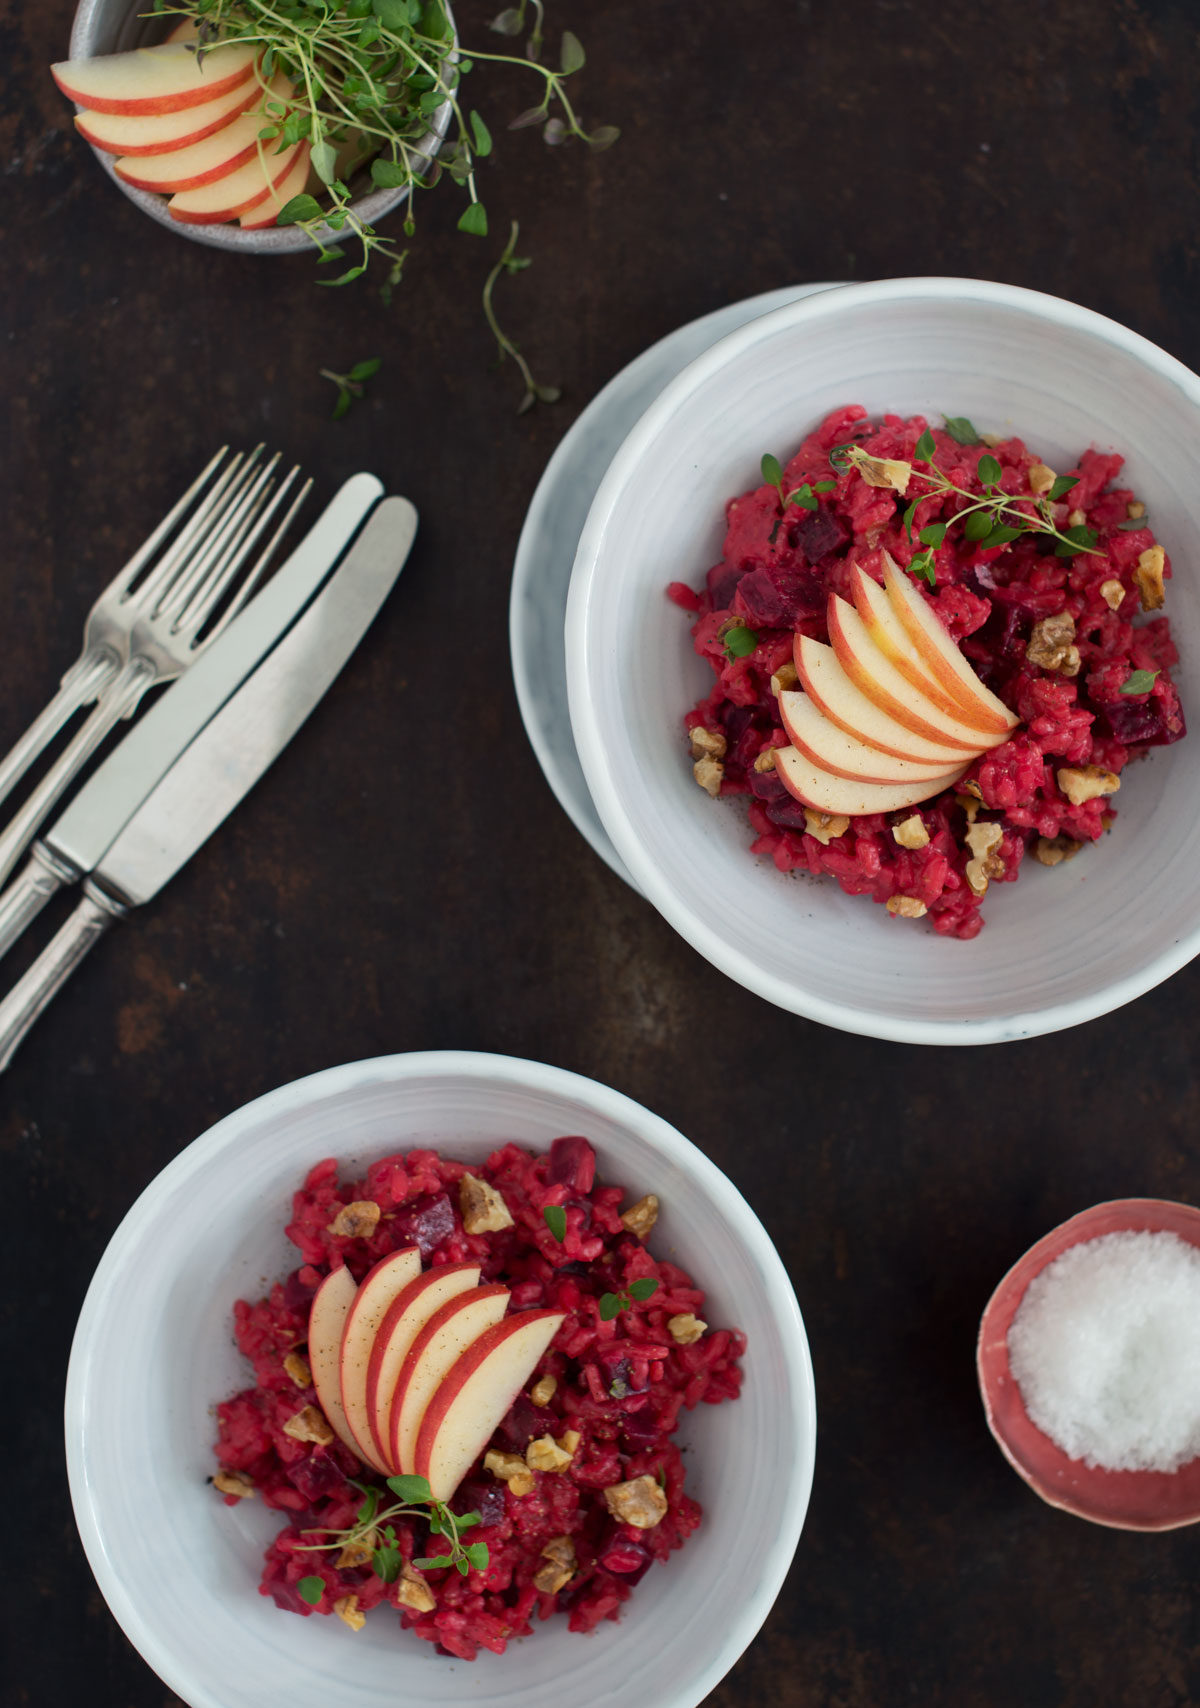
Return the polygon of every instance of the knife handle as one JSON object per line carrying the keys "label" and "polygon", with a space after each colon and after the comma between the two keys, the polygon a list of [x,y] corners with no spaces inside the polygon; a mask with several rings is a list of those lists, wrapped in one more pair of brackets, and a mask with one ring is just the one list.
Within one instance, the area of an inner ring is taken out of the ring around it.
{"label": "knife handle", "polygon": [[33,843],[28,861],[20,874],[0,895],[0,958],[7,952],[62,886],[76,882],[80,874],[78,869],[56,855],[41,841]]}
{"label": "knife handle", "polygon": [[0,1003],[0,1072],[4,1071],[29,1030],[99,937],[129,910],[87,880],[83,887],[83,898],[72,915],[32,966]]}

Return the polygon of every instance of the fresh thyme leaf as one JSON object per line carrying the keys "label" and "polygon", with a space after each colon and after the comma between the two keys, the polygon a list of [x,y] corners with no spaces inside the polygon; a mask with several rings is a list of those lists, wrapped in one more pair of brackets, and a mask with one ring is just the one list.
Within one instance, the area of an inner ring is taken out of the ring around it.
{"label": "fresh thyme leaf", "polygon": [[397,161],[378,158],[371,163],[371,177],[375,185],[380,188],[397,188],[403,186],[408,180],[407,170]]}
{"label": "fresh thyme leaf", "polygon": [[565,1239],[566,1227],[566,1213],[564,1207],[551,1205],[543,1208],[543,1218],[550,1232],[559,1243],[563,1243]]}
{"label": "fresh thyme leaf", "polygon": [[629,1293],[632,1298],[640,1302],[647,1300],[658,1290],[659,1284],[658,1280],[653,1278],[642,1278],[630,1283]]}
{"label": "fresh thyme leaf", "polygon": [[297,1590],[302,1599],[310,1605],[315,1606],[319,1603],[325,1588],[324,1580],[319,1576],[307,1576],[297,1581]]}
{"label": "fresh thyme leaf", "polygon": [[602,152],[614,145],[619,139],[621,134],[620,129],[614,126],[602,126],[589,133],[587,139],[589,148],[593,153]]}
{"label": "fresh thyme leaf", "polygon": [[725,651],[728,658],[739,658],[746,657],[753,653],[758,644],[757,634],[745,625],[737,624],[727,629],[723,637]]}
{"label": "fresh thyme leaf", "polygon": [[948,527],[948,523],[940,522],[926,525],[920,529],[918,536],[920,542],[924,545],[936,548],[941,546],[944,542]]}
{"label": "fresh thyme leaf", "polygon": [[353,381],[361,382],[374,376],[378,371],[381,365],[382,358],[370,358],[356,364],[349,370],[349,378]]}
{"label": "fresh thyme leaf", "polygon": [[970,419],[962,417],[944,417],[944,429],[948,435],[958,443],[967,446],[982,444],[982,440]]}
{"label": "fresh thyme leaf", "polygon": [[440,1569],[455,1564],[455,1557],[451,1555],[441,1555],[437,1556],[414,1559],[413,1564],[420,1569]]}
{"label": "fresh thyme leaf", "polygon": [[356,1515],[357,1521],[360,1525],[369,1525],[373,1520],[378,1509],[379,1491],[375,1488],[369,1488],[364,1500],[360,1506]]}
{"label": "fresh thyme leaf", "polygon": [[979,510],[968,513],[963,523],[963,532],[968,539],[975,542],[983,541],[990,532],[992,527],[992,513],[987,510]]}
{"label": "fresh thyme leaf", "polygon": [[459,1534],[466,1530],[482,1523],[481,1515],[477,1512],[470,1512],[460,1515],[454,1515],[454,1521]]}
{"label": "fresh thyme leaf", "polygon": [[932,433],[927,427],[920,436],[914,449],[914,460],[928,462],[933,458],[936,447]]}
{"label": "fresh thyme leaf", "polygon": [[493,142],[489,129],[478,112],[473,110],[470,114],[470,121],[474,139],[475,153],[482,158],[492,154]]}
{"label": "fresh thyme leaf", "polygon": [[479,1542],[466,1545],[463,1550],[467,1560],[471,1566],[477,1569],[485,1569],[489,1562],[489,1551],[487,1543]]}
{"label": "fresh thyme leaf", "polygon": [[1055,479],[1047,495],[1049,500],[1055,501],[1061,498],[1075,486],[1079,483],[1080,477],[1065,475],[1059,475]]}
{"label": "fresh thyme leaf", "polygon": [[910,502],[903,515],[903,526],[906,534],[910,541],[913,540],[912,525],[920,499],[916,498]]}
{"label": "fresh thyme leaf", "polygon": [[786,504],[801,507],[809,511],[816,511],[819,507],[819,503],[810,484],[806,483],[799,488],[794,490],[787,496]]}
{"label": "fresh thyme leaf", "polygon": [[395,1582],[399,1577],[403,1563],[403,1555],[399,1548],[391,1546],[374,1550],[372,1554],[372,1570],[385,1584]]}
{"label": "fresh thyme leaf", "polygon": [[418,1503],[429,1502],[432,1498],[430,1484],[426,1478],[414,1475],[398,1475],[387,1478],[387,1486],[401,1501]]}
{"label": "fresh thyme leaf", "polygon": [[908,569],[914,578],[925,579],[931,588],[936,587],[936,569],[934,563],[932,549],[927,549],[911,559]]}
{"label": "fresh thyme leaf", "polygon": [[569,30],[564,32],[561,43],[560,64],[563,73],[569,75],[581,69],[586,61],[585,52],[577,36]]}
{"label": "fresh thyme leaf", "polygon": [[1004,524],[996,524],[991,528],[982,542],[984,549],[990,549],[1007,543],[1019,537],[1024,530]]}
{"label": "fresh thyme leaf", "polygon": [[1148,693],[1152,687],[1160,671],[1154,670],[1139,669],[1132,672],[1119,690],[1122,695],[1132,695]]}
{"label": "fresh thyme leaf", "polygon": [[836,490],[838,482],[831,480],[824,480],[813,483],[813,490],[817,493],[825,493]]}
{"label": "fresh thyme leaf", "polygon": [[768,453],[763,455],[760,466],[764,482],[778,488],[782,488],[783,478],[783,473],[780,463],[775,456]]}
{"label": "fresh thyme leaf", "polygon": [[488,26],[492,31],[510,37],[520,35],[523,28],[523,12],[514,6],[503,11],[494,18]]}
{"label": "fresh thyme leaf", "polygon": [[322,211],[315,198],[307,194],[300,194],[288,201],[276,216],[276,225],[289,225],[306,221],[322,219]]}
{"label": "fresh thyme leaf", "polygon": [[601,1320],[606,1322],[614,1320],[619,1314],[623,1308],[623,1302],[619,1295],[607,1291],[600,1296],[598,1304],[598,1313]]}
{"label": "fresh thyme leaf", "polygon": [[1002,478],[1002,469],[998,461],[989,453],[981,457],[977,466],[977,476],[984,485],[998,485]]}
{"label": "fresh thyme leaf", "polygon": [[1068,528],[1055,546],[1055,555],[1061,557],[1072,557],[1083,551],[1094,551],[1097,543],[1097,536],[1094,530],[1083,523]]}
{"label": "fresh thyme leaf", "polygon": [[351,392],[343,388],[339,390],[332,412],[332,419],[339,420],[346,414],[351,406],[352,400]]}
{"label": "fresh thyme leaf", "polygon": [[318,177],[327,185],[332,185],[336,178],[337,150],[332,143],[322,141],[313,143],[310,152],[310,162]]}

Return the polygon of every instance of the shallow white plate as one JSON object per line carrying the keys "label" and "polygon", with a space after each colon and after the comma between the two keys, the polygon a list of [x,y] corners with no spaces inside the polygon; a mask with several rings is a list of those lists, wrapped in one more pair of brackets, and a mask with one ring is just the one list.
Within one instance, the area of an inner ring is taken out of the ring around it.
{"label": "shallow white plate", "polygon": [[680,328],[653,345],[617,374],[580,415],[554,453],[534,494],[517,547],[510,601],[510,646],[516,692],[526,732],[550,787],[578,830],[615,873],[636,890],[637,886],[600,821],[580,763],[569,717],[564,631],[570,576],[584,523],[608,464],[641,415],[665,387],[691,361],[731,331],[782,305],[836,287],[828,282],[782,288],[724,306]]}

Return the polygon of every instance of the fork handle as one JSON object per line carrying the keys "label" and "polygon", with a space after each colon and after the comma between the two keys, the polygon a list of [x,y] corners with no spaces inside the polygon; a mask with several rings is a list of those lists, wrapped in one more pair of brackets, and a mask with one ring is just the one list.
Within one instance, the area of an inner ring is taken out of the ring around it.
{"label": "fork handle", "polygon": [[120,667],[120,660],[116,652],[107,647],[96,647],[86,651],[64,676],[54,697],[0,762],[0,802],[4,799],[34,761],[80,708],[96,700],[115,678]]}
{"label": "fork handle", "polygon": [[73,883],[81,876],[78,868],[62,859],[40,841],[34,843],[24,869],[0,895],[0,957],[6,954],[57,891],[65,885]]}
{"label": "fork handle", "polygon": [[55,803],[118,722],[132,714],[146,691],[159,676],[154,665],[146,656],[137,655],[121,668],[114,681],[106,688],[93,712],[0,836],[0,886],[6,882],[22,854]]}
{"label": "fork handle", "polygon": [[7,1068],[15,1052],[35,1022],[100,936],[128,911],[123,904],[110,897],[89,881],[85,881],[83,897],[74,912],[40,956],[0,1003],[0,1072]]}

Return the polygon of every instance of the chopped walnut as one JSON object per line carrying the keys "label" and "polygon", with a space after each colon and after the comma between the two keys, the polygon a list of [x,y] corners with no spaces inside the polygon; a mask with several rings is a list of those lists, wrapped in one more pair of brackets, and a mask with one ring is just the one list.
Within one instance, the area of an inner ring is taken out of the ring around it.
{"label": "chopped walnut", "polygon": [[759,753],[754,762],[753,769],[757,774],[762,774],[776,770],[776,748],[768,748]]}
{"label": "chopped walnut", "polygon": [[789,659],[779,666],[770,679],[770,686],[772,694],[776,697],[783,691],[795,688],[799,680],[795,665]]}
{"label": "chopped walnut", "polygon": [[1076,632],[1074,618],[1066,611],[1042,619],[1034,624],[1026,650],[1026,657],[1032,663],[1048,670],[1071,676],[1078,674],[1081,662],[1079,649],[1073,644]]}
{"label": "chopped walnut", "polygon": [[654,1477],[646,1474],[632,1480],[612,1485],[604,1489],[604,1498],[610,1514],[619,1521],[638,1529],[649,1529],[655,1527],[667,1513],[668,1505],[666,1495]]}
{"label": "chopped walnut", "polygon": [[898,895],[889,898],[885,904],[887,911],[895,916],[914,918],[924,917],[927,912],[926,904],[918,898],[910,896]]}
{"label": "chopped walnut", "polygon": [[892,835],[897,844],[907,849],[918,850],[927,846],[930,840],[929,833],[920,814],[915,813],[892,827]]}
{"label": "chopped walnut", "polygon": [[326,1230],[338,1237],[351,1238],[367,1238],[374,1233],[381,1216],[380,1206],[372,1201],[356,1201],[342,1207]]}
{"label": "chopped walnut", "polygon": [[1137,585],[1142,608],[1147,611],[1161,608],[1165,600],[1165,552],[1162,546],[1156,545],[1140,553],[1134,572],[1134,579]]}
{"label": "chopped walnut", "polygon": [[997,851],[1003,839],[1003,828],[997,823],[979,823],[970,825],[966,833],[966,840],[974,857],[967,864],[965,872],[968,885],[974,894],[980,897],[986,893],[990,879],[1000,877],[1005,869]]}
{"label": "chopped walnut", "polygon": [[300,1389],[308,1389],[312,1384],[311,1369],[307,1359],[297,1352],[291,1351],[283,1360],[284,1371],[292,1382]]}
{"label": "chopped walnut", "polygon": [[669,1318],[667,1324],[668,1330],[677,1345],[690,1345],[701,1339],[707,1329],[708,1324],[691,1313],[680,1313]]}
{"label": "chopped walnut", "polygon": [[965,813],[969,824],[973,824],[982,805],[981,801],[977,796],[964,794],[956,794],[956,802]]}
{"label": "chopped walnut", "polygon": [[806,831],[822,844],[827,846],[831,840],[843,834],[849,827],[849,818],[845,815],[832,815],[805,807]]}
{"label": "chopped walnut", "polygon": [[548,1473],[562,1472],[571,1462],[573,1454],[560,1447],[549,1434],[531,1442],[526,1451],[525,1461],[530,1470]]}
{"label": "chopped walnut", "polygon": [[365,1626],[365,1614],[360,1610],[357,1595],[351,1593],[336,1600],[333,1605],[333,1611],[351,1630],[360,1631]]}
{"label": "chopped walnut", "polygon": [[552,1375],[546,1374],[539,1379],[530,1391],[530,1400],[535,1406],[542,1407],[547,1406],[557,1390],[557,1379]]}
{"label": "chopped walnut", "polygon": [[355,1569],[371,1564],[373,1555],[379,1544],[379,1536],[375,1530],[371,1530],[362,1537],[345,1544],[338,1554],[335,1564],[338,1569]]}
{"label": "chopped walnut", "polygon": [[577,1451],[582,1438],[580,1432],[573,1429],[568,1429],[560,1436],[555,1438],[557,1446],[573,1458]]}
{"label": "chopped walnut", "polygon": [[212,1478],[213,1485],[221,1494],[242,1499],[255,1498],[255,1490],[251,1479],[243,1473],[225,1470],[221,1470]]}
{"label": "chopped walnut", "polygon": [[1053,839],[1039,836],[1032,850],[1034,858],[1045,866],[1051,867],[1073,858],[1081,849],[1082,843],[1063,834]]}
{"label": "chopped walnut", "polygon": [[657,1222],[659,1210],[659,1198],[654,1194],[649,1192],[622,1214],[620,1219],[625,1229],[644,1243]]}
{"label": "chopped walnut", "polygon": [[507,1484],[510,1491],[517,1499],[531,1493],[535,1486],[534,1479],[522,1456],[491,1449],[484,1458],[484,1469],[491,1472],[493,1476]]}
{"label": "chopped walnut", "polygon": [[573,1539],[567,1535],[549,1540],[541,1551],[542,1563],[534,1574],[533,1583],[542,1594],[555,1595],[571,1581],[577,1571],[577,1561]]}
{"label": "chopped walnut", "polygon": [[1028,472],[1028,479],[1031,492],[1038,496],[1046,494],[1052,487],[1057,477],[1054,470],[1044,463],[1038,462],[1031,466]]}
{"label": "chopped walnut", "polygon": [[981,802],[983,798],[980,784],[975,779],[971,779],[962,784],[963,792]]}
{"label": "chopped walnut", "polygon": [[1004,436],[993,432],[983,432],[978,435],[982,443],[989,448],[993,449],[999,446],[1005,442]]}
{"label": "chopped walnut", "polygon": [[514,1225],[513,1218],[501,1193],[489,1183],[467,1173],[461,1177],[459,1185],[459,1198],[464,1230],[468,1235],[476,1235],[505,1229]]}
{"label": "chopped walnut", "polygon": [[727,745],[725,736],[718,732],[711,732],[701,725],[696,725],[688,730],[692,757],[697,760],[705,758],[723,759],[726,753]]}
{"label": "chopped walnut", "polygon": [[1068,515],[1068,526],[1073,527],[1083,526],[1086,522],[1086,512],[1078,507],[1070,511]]}
{"label": "chopped walnut", "polygon": [[282,1425],[283,1433],[301,1442],[309,1442],[319,1445],[329,1445],[335,1440],[334,1433],[321,1411],[316,1406],[308,1405]]}
{"label": "chopped walnut", "polygon": [[913,470],[910,462],[871,456],[859,445],[851,445],[847,452],[847,461],[858,470],[864,481],[871,486],[893,490],[902,496],[906,495]]}
{"label": "chopped walnut", "polygon": [[1120,789],[1119,776],[1094,764],[1078,768],[1066,767],[1057,770],[1058,787],[1072,804],[1081,805],[1092,799],[1113,794]]}
{"label": "chopped walnut", "polygon": [[396,1599],[404,1606],[415,1612],[426,1613],[434,1611],[437,1605],[437,1600],[433,1590],[419,1570],[410,1564],[405,1564],[397,1584]]}
{"label": "chopped walnut", "polygon": [[1127,518],[1131,520],[1141,520],[1146,514],[1146,508],[1143,502],[1137,501],[1132,501],[1127,504]]}
{"label": "chopped walnut", "polygon": [[696,761],[692,768],[695,781],[714,799],[719,795],[725,769],[721,762],[707,757]]}
{"label": "chopped walnut", "polygon": [[1111,578],[1104,581],[1099,588],[1100,595],[1111,610],[1117,611],[1125,598],[1125,589],[1123,584],[1119,579]]}

